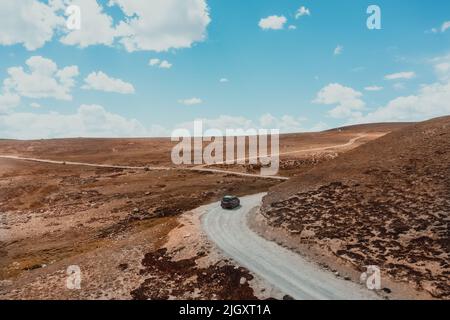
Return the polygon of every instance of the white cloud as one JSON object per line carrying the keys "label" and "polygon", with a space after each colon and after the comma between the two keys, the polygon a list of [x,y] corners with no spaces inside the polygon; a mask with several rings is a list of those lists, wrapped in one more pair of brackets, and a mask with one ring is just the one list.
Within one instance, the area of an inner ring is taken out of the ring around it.
{"label": "white cloud", "polygon": [[385,78],[387,80],[397,80],[402,79],[407,80],[415,78],[416,76],[415,72],[410,71],[408,72],[402,72],[391,74],[386,75]]}
{"label": "white cloud", "polygon": [[294,25],[289,25],[288,28],[290,30],[295,30],[298,28]]}
{"label": "white cloud", "polygon": [[437,76],[441,81],[445,81],[450,80],[450,54],[448,54],[448,55],[440,57],[435,58],[430,61],[433,65],[434,70]]}
{"label": "white cloud", "polygon": [[404,96],[392,100],[385,106],[379,108],[373,112],[366,114],[368,115],[354,117],[351,122],[354,123],[364,123],[390,121],[420,121],[431,118],[450,114],[450,104],[447,102],[450,101],[450,82],[445,83],[435,83],[423,86],[416,95]]}
{"label": "white cloud", "polygon": [[447,21],[443,23],[441,27],[441,32],[445,32],[446,30],[450,29],[450,21]]}
{"label": "white cloud", "polygon": [[427,30],[426,33],[432,33],[436,34],[440,32],[443,33],[450,29],[450,21],[444,21],[441,26],[437,28],[437,27],[432,28],[431,30]]}
{"label": "white cloud", "polygon": [[[429,60],[433,67],[437,75],[438,81],[427,85],[422,85],[417,93],[409,96],[401,96],[393,99],[384,106],[382,106],[364,115],[360,114],[356,114],[350,117],[349,123],[363,123],[380,122],[403,121],[422,121],[426,119],[442,116],[450,114],[450,104],[447,102],[450,101],[450,55],[439,57]],[[395,79],[408,79],[416,75],[412,72],[406,72],[404,73],[395,74],[390,78]],[[395,83],[394,88],[399,90],[405,88],[404,83]]]}
{"label": "white cloud", "polygon": [[313,103],[319,104],[332,105],[338,105],[330,111],[329,110],[329,115],[335,118],[343,118],[360,115],[365,106],[363,99],[361,101],[362,93],[350,88],[337,83],[333,83],[326,86],[319,91]]}
{"label": "white cloud", "polygon": [[405,84],[400,82],[399,83],[395,83],[393,86],[394,89],[398,91],[403,90],[406,88]]}
{"label": "white cloud", "polygon": [[31,103],[30,102],[30,107],[37,109],[42,107],[41,106],[41,105],[35,102]]}
{"label": "white cloud", "polygon": [[383,87],[379,86],[368,86],[364,88],[364,90],[369,91],[379,91],[383,90]]}
{"label": "white cloud", "polygon": [[[159,125],[145,126],[136,119],[128,119],[120,115],[108,112],[101,105],[81,105],[75,113],[61,114],[56,112],[44,113],[15,113],[0,115],[0,138],[26,139],[57,138],[84,137],[157,137],[170,136],[171,130]],[[280,129],[281,133],[316,131],[326,130],[328,126],[321,121],[310,128],[300,125],[307,119],[285,115],[280,118],[267,114],[254,121],[241,116],[236,117],[227,115],[222,115],[216,118],[210,118],[198,119],[203,121],[204,131],[211,129],[218,129],[225,133],[227,129],[241,129],[245,130],[252,129]],[[193,132],[193,122],[187,121],[174,126],[174,128],[183,128]]]}
{"label": "white cloud", "polygon": [[4,94],[0,94],[0,114],[10,112],[11,110],[19,105],[21,99],[20,98],[17,94],[5,93]]}
{"label": "white cloud", "polygon": [[[104,45],[111,46],[118,42],[124,45],[125,49],[130,52],[143,50],[154,51],[166,51],[170,49],[186,48],[191,47],[193,43],[203,41],[206,37],[206,29],[210,22],[209,9],[205,0],[148,0],[144,1],[128,0],[110,0],[106,5],[111,6],[117,5],[124,15],[124,19],[116,21],[104,11],[104,7],[95,0],[50,0],[48,4],[35,0],[3,0],[0,15],[0,44],[9,45],[21,43],[29,50],[34,50],[43,46],[46,42],[50,41],[56,33],[61,34],[60,41],[65,44],[78,46],[84,48],[93,45]],[[67,30],[66,25],[65,8],[70,4],[78,5],[81,9],[81,30]]]}
{"label": "white cloud", "polygon": [[152,66],[158,66],[160,64],[161,60],[156,58],[153,58],[149,60],[149,65]]}
{"label": "white cloud", "polygon": [[257,127],[268,129],[280,129],[280,131],[284,133],[305,131],[302,124],[307,119],[300,117],[297,118],[290,115],[284,115],[279,118],[272,115],[269,113],[262,115],[259,119],[259,126]]}
{"label": "white cloud", "polygon": [[[254,128],[252,121],[244,117],[240,116],[235,117],[227,115],[220,115],[219,117],[210,119],[206,118],[202,118],[196,119],[202,121],[203,125],[203,130],[205,131],[211,129],[216,129],[221,130],[224,134],[227,129],[241,129],[245,130],[249,129]],[[193,132],[194,125],[194,121],[187,121],[177,125],[176,128],[181,128],[186,129]]]}
{"label": "white cloud", "polygon": [[193,98],[178,100],[178,103],[183,104],[188,106],[201,104],[203,102],[202,99],[194,97],[195,98]]}
{"label": "white cloud", "polygon": [[173,65],[166,60],[162,60],[155,58],[153,58],[149,60],[149,65],[152,66],[164,69],[170,69],[172,66]]}
{"label": "white cloud", "polygon": [[135,90],[132,84],[123,81],[123,80],[110,77],[106,74],[101,71],[93,72],[88,75],[84,80],[84,84],[81,89],[92,90],[120,93],[121,94],[134,94]]}
{"label": "white cloud", "polygon": [[4,0],[1,2],[0,19],[0,45],[7,45],[22,44],[28,50],[36,50],[52,39],[56,28],[64,23],[64,19],[58,17],[50,6],[42,2],[34,0]]}
{"label": "white cloud", "polygon": [[310,16],[310,14],[311,14],[309,9],[303,6],[301,6],[297,11],[295,15],[295,18],[298,19],[303,16]]}
{"label": "white cloud", "polygon": [[110,4],[117,4],[128,18],[116,28],[121,37],[120,42],[125,46],[126,50],[130,52],[142,50],[159,51],[166,51],[172,48],[190,48],[194,42],[203,41],[206,36],[206,29],[210,22],[209,9],[205,0],[148,0],[144,1],[126,0],[110,0]]}
{"label": "white cloud", "polygon": [[166,60],[164,60],[160,63],[159,68],[168,69],[170,69],[172,66],[173,65]]}
{"label": "white cloud", "polygon": [[323,131],[331,128],[330,127],[330,126],[324,122],[322,121],[320,121],[308,130],[305,131],[314,132],[318,132]]}
{"label": "white cloud", "polygon": [[286,17],[282,16],[279,16],[273,15],[268,17],[267,17],[260,20],[258,24],[261,29],[266,30],[272,29],[273,30],[280,30],[284,28],[284,26],[287,21]]}
{"label": "white cloud", "polygon": [[[105,13],[103,7],[98,4],[96,0],[71,0],[70,4],[78,5],[81,10],[81,29],[69,31],[66,35],[62,36],[60,40],[63,44],[70,45],[76,45],[83,48],[93,45],[98,45],[100,44],[110,46],[114,43],[115,38],[120,34],[116,27],[113,26],[113,20],[109,15]],[[66,1],[64,2],[67,4],[70,2]]]}
{"label": "white cloud", "polygon": [[71,114],[49,113],[42,114],[28,113],[14,113],[0,116],[0,137],[4,138],[27,139],[50,138],[79,137],[130,137],[161,136],[169,134],[163,127],[157,126],[153,126],[149,129],[145,127],[138,121],[134,119],[127,119],[119,115],[108,112],[101,106],[97,105],[81,105],[78,109],[76,113]]}
{"label": "white cloud", "polygon": [[4,88],[9,92],[15,92],[20,95],[31,98],[53,98],[61,100],[71,100],[72,97],[70,93],[72,88],[75,84],[74,78],[78,76],[79,72],[77,66],[69,66],[59,70],[57,66],[52,60],[44,58],[40,56],[33,56],[26,61],[29,70],[25,71],[22,67],[12,67],[7,70],[9,77],[4,80]]}
{"label": "white cloud", "polygon": [[277,120],[274,116],[268,113],[263,115],[262,115],[259,120],[262,127],[263,126],[264,128],[268,128],[273,125]]}
{"label": "white cloud", "polygon": [[441,77],[448,77],[448,76],[450,73],[450,62],[443,62],[435,65],[435,70],[437,74]]}
{"label": "white cloud", "polygon": [[230,82],[229,81],[229,79],[225,78],[221,78],[219,81],[219,82],[224,83]]}
{"label": "white cloud", "polygon": [[342,45],[338,45],[334,50],[333,54],[335,55],[339,55],[343,53],[344,47]]}
{"label": "white cloud", "polygon": [[[316,124],[309,128],[302,125],[302,123],[307,119],[299,117],[294,117],[289,115],[285,115],[280,117],[276,117],[270,114],[263,114],[258,120],[252,120],[242,116],[221,115],[216,118],[206,118],[196,119],[202,121],[204,131],[215,129],[222,131],[223,134],[226,134],[226,130],[272,129],[279,129],[281,133],[305,132],[314,131],[321,131],[326,129],[329,127],[322,122]],[[193,121],[189,121],[178,124],[176,128],[186,129],[193,132],[194,125]]]}

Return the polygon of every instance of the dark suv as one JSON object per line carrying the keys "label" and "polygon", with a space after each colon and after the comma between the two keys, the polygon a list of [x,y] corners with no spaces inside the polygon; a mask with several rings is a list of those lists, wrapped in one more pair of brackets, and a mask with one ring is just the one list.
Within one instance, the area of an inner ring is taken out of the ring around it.
{"label": "dark suv", "polygon": [[221,202],[221,207],[224,209],[234,209],[239,207],[240,205],[240,201],[238,197],[234,196],[224,196]]}

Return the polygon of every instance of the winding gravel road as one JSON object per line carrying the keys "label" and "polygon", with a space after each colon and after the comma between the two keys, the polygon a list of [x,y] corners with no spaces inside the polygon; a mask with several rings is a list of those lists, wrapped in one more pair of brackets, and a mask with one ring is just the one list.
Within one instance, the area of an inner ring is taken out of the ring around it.
{"label": "winding gravel road", "polygon": [[[321,269],[313,263],[307,261],[299,255],[261,237],[251,230],[247,224],[247,218],[250,211],[261,204],[263,194],[249,196],[241,199],[241,206],[238,210],[230,211],[223,210],[218,203],[203,207],[206,211],[202,218],[202,226],[209,238],[228,256],[240,264],[261,277],[283,292],[297,299],[378,299],[377,295],[361,286],[335,277],[334,275]],[[223,173],[233,175],[255,177],[268,179],[287,180],[290,178],[279,176],[266,176],[208,168],[201,166],[190,168],[158,167],[145,167],[99,164],[81,162],[61,161],[24,157],[13,155],[0,155],[0,158],[13,160],[37,162],[59,165],[67,165],[106,168],[141,170],[184,170],[202,172]],[[292,151],[280,154],[284,155],[304,152],[317,151],[349,146],[367,135],[361,134],[344,144],[332,146]]]}
{"label": "winding gravel road", "polygon": [[202,216],[202,227],[210,239],[230,258],[259,276],[283,292],[299,300],[328,300],[378,299],[376,294],[357,284],[337,278],[333,274],[322,269],[293,252],[261,237],[251,230],[247,224],[247,218],[250,211],[261,204],[264,193],[241,198],[241,208],[231,211],[223,210],[218,203],[205,207],[206,212]]}

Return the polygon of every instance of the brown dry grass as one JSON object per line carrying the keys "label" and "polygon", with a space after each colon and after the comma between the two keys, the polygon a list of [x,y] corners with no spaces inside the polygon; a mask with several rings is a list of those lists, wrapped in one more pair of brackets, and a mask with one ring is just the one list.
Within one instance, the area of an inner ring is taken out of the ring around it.
{"label": "brown dry grass", "polygon": [[[163,243],[168,232],[177,226],[177,216],[198,206],[218,200],[225,194],[247,195],[266,191],[279,182],[262,179],[219,174],[177,171],[142,171],[89,168],[0,159],[0,286],[0,297],[50,299],[131,298],[130,292],[142,284],[142,277],[139,273],[144,255],[158,250]],[[62,139],[56,140],[22,141],[0,140],[0,154],[10,154],[57,160],[126,165],[170,165],[170,150],[174,144],[167,139]],[[345,143],[359,133],[364,132],[369,133],[368,139],[358,142],[354,147],[403,126],[397,124],[389,126],[366,126],[312,134],[287,135],[281,138],[281,152]],[[89,284],[80,292],[68,292],[64,287],[65,268],[71,264],[81,264]],[[289,175],[299,174],[316,163],[298,163],[282,173]],[[312,154],[304,153],[286,157],[282,160],[310,159]],[[125,271],[117,265],[130,265]]]}
{"label": "brown dry grass", "polygon": [[408,283],[417,288],[426,290],[436,298],[450,298],[450,239],[449,235],[450,195],[450,117],[444,117],[408,127],[366,144],[335,159],[320,165],[288,182],[273,188],[265,202],[263,211],[270,225],[283,229],[292,234],[298,234],[298,244],[306,242],[325,248],[341,259],[350,263],[357,269],[362,271],[366,265],[377,265],[393,279]]}

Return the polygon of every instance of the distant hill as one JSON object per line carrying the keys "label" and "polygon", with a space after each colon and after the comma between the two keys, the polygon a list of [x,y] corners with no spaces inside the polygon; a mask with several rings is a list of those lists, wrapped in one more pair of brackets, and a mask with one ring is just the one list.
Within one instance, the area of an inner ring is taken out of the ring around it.
{"label": "distant hill", "polygon": [[325,248],[362,271],[366,265],[377,265],[394,279],[412,283],[419,289],[423,289],[436,297],[450,297],[450,232],[449,228],[450,214],[450,117],[443,117],[424,122],[410,125],[348,152],[331,161],[326,162],[287,182],[273,188],[265,198],[262,210],[270,225],[298,235],[299,242],[308,241]]}
{"label": "distant hill", "polygon": [[358,132],[363,131],[367,132],[386,131],[394,131],[415,124],[414,122],[388,122],[386,123],[379,123],[361,124],[346,126],[332,129],[324,131],[326,132],[343,131],[348,131],[352,132],[354,131]]}

